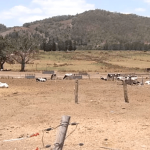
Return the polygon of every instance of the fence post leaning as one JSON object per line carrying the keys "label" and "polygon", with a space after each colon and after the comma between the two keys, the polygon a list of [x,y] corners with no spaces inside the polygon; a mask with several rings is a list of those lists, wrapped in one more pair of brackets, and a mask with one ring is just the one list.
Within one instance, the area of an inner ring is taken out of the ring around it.
{"label": "fence post leaning", "polygon": [[59,129],[59,131],[57,135],[56,142],[54,145],[54,149],[52,150],[62,150],[63,148],[64,143],[67,131],[70,119],[70,116],[62,116],[61,123]]}
{"label": "fence post leaning", "polygon": [[124,96],[125,102],[128,103],[129,103],[127,90],[127,84],[124,80],[123,82],[122,80],[123,84]]}
{"label": "fence post leaning", "polygon": [[75,103],[79,104],[78,103],[78,80],[75,80]]}

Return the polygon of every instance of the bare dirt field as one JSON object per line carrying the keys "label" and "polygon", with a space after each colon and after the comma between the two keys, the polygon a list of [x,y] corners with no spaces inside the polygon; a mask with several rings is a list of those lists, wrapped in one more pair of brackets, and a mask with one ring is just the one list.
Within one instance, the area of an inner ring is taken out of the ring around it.
{"label": "bare dirt field", "polygon": [[[124,100],[123,89],[122,85],[111,81],[103,81],[99,79],[87,79],[79,80],[79,104],[74,104],[74,92],[75,80],[49,80],[45,83],[37,82],[33,79],[1,79],[1,82],[5,82],[9,84],[9,89],[1,88],[0,92],[0,150],[37,150],[37,146],[40,150],[43,146],[42,140],[43,130],[50,127],[54,127],[59,126],[62,115],[67,115],[71,116],[71,122],[78,122],[79,124],[77,127],[69,125],[67,135],[69,135],[75,128],[75,130],[65,141],[64,150],[104,150],[108,148],[116,150],[150,150],[150,86],[146,85],[142,86],[128,86],[128,95],[130,103],[125,103]],[[49,144],[53,146],[55,142],[58,129],[44,133],[44,145]],[[25,137],[39,132],[39,135],[29,138],[13,141],[3,141],[6,140],[15,139],[19,137]],[[85,143],[81,148],[79,143]]]}

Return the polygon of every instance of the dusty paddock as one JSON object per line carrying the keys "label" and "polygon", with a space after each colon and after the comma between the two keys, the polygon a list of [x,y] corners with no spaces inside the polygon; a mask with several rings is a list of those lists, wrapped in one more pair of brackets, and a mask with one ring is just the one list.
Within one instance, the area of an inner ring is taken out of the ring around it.
{"label": "dusty paddock", "polygon": [[[37,82],[31,79],[1,79],[1,82],[7,82],[11,86],[7,89],[1,88],[0,93],[0,150],[35,150],[37,147],[42,148],[42,130],[49,127],[54,127],[60,124],[61,115],[71,115],[71,122],[78,122],[79,124],[77,128],[65,141],[64,150],[106,150],[103,148],[111,148],[117,150],[150,150],[150,86],[128,86],[128,93],[130,104],[124,102],[122,85],[120,85],[115,82],[109,82],[98,79],[89,79],[79,80],[79,104],[74,104],[74,90],[75,80],[49,80],[44,83]],[[44,145],[51,144],[52,147],[55,142],[57,130],[53,130],[44,134]],[[18,141],[4,142],[4,140],[14,139],[18,137],[25,137],[26,135],[30,135],[37,132],[40,134],[37,136]],[[75,128],[75,126],[69,126],[67,134],[71,133]],[[84,143],[84,146],[80,147],[78,143]]]}

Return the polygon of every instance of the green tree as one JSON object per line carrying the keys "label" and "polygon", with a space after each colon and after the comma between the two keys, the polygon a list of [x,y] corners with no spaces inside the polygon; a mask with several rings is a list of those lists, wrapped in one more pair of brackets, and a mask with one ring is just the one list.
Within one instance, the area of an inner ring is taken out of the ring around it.
{"label": "green tree", "polygon": [[6,46],[6,42],[2,36],[0,36],[0,69],[3,69],[3,66],[6,61],[7,57],[6,56],[6,51],[5,50]]}
{"label": "green tree", "polygon": [[29,32],[24,32],[26,33],[20,32],[19,32],[15,38],[11,39],[11,43],[13,46],[13,54],[11,54],[11,58],[17,62],[17,63],[21,64],[21,70],[19,71],[25,71],[25,64],[29,63],[29,62],[34,60],[35,53],[39,50],[38,49],[39,45],[37,45],[37,41],[33,38]]}
{"label": "green tree", "polygon": [[3,70],[4,68],[4,64],[5,62],[10,63],[14,63],[14,61],[10,58],[11,50],[11,46],[9,44],[9,40],[1,36],[0,37],[0,69]]}

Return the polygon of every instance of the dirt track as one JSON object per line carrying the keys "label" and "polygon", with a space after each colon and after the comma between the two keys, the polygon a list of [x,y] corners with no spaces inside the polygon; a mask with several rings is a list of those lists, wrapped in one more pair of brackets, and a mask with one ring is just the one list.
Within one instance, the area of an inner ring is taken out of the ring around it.
{"label": "dirt track", "polygon": [[[124,102],[122,85],[120,85],[115,82],[108,82],[97,79],[90,79],[79,80],[79,104],[74,104],[74,80],[49,80],[44,83],[37,82],[31,79],[1,79],[1,82],[5,82],[9,84],[9,89],[0,88],[0,93],[0,150],[35,150],[37,147],[42,148],[42,130],[51,126],[52,127],[58,126],[62,115],[71,115],[71,122],[78,122],[79,124],[76,130],[65,141],[64,150],[105,150],[102,147],[110,148],[118,150],[150,150],[150,91],[150,86],[128,86],[128,94],[130,103],[128,104]],[[56,134],[57,130],[53,130],[44,134],[44,141],[45,145],[50,144],[53,146],[55,142]],[[14,139],[18,137],[25,137],[27,134],[30,135],[37,132],[41,135],[19,141],[3,142],[5,140]],[[69,126],[68,130],[68,134],[76,128],[73,126]],[[80,147],[78,143],[84,143],[84,146]]]}

